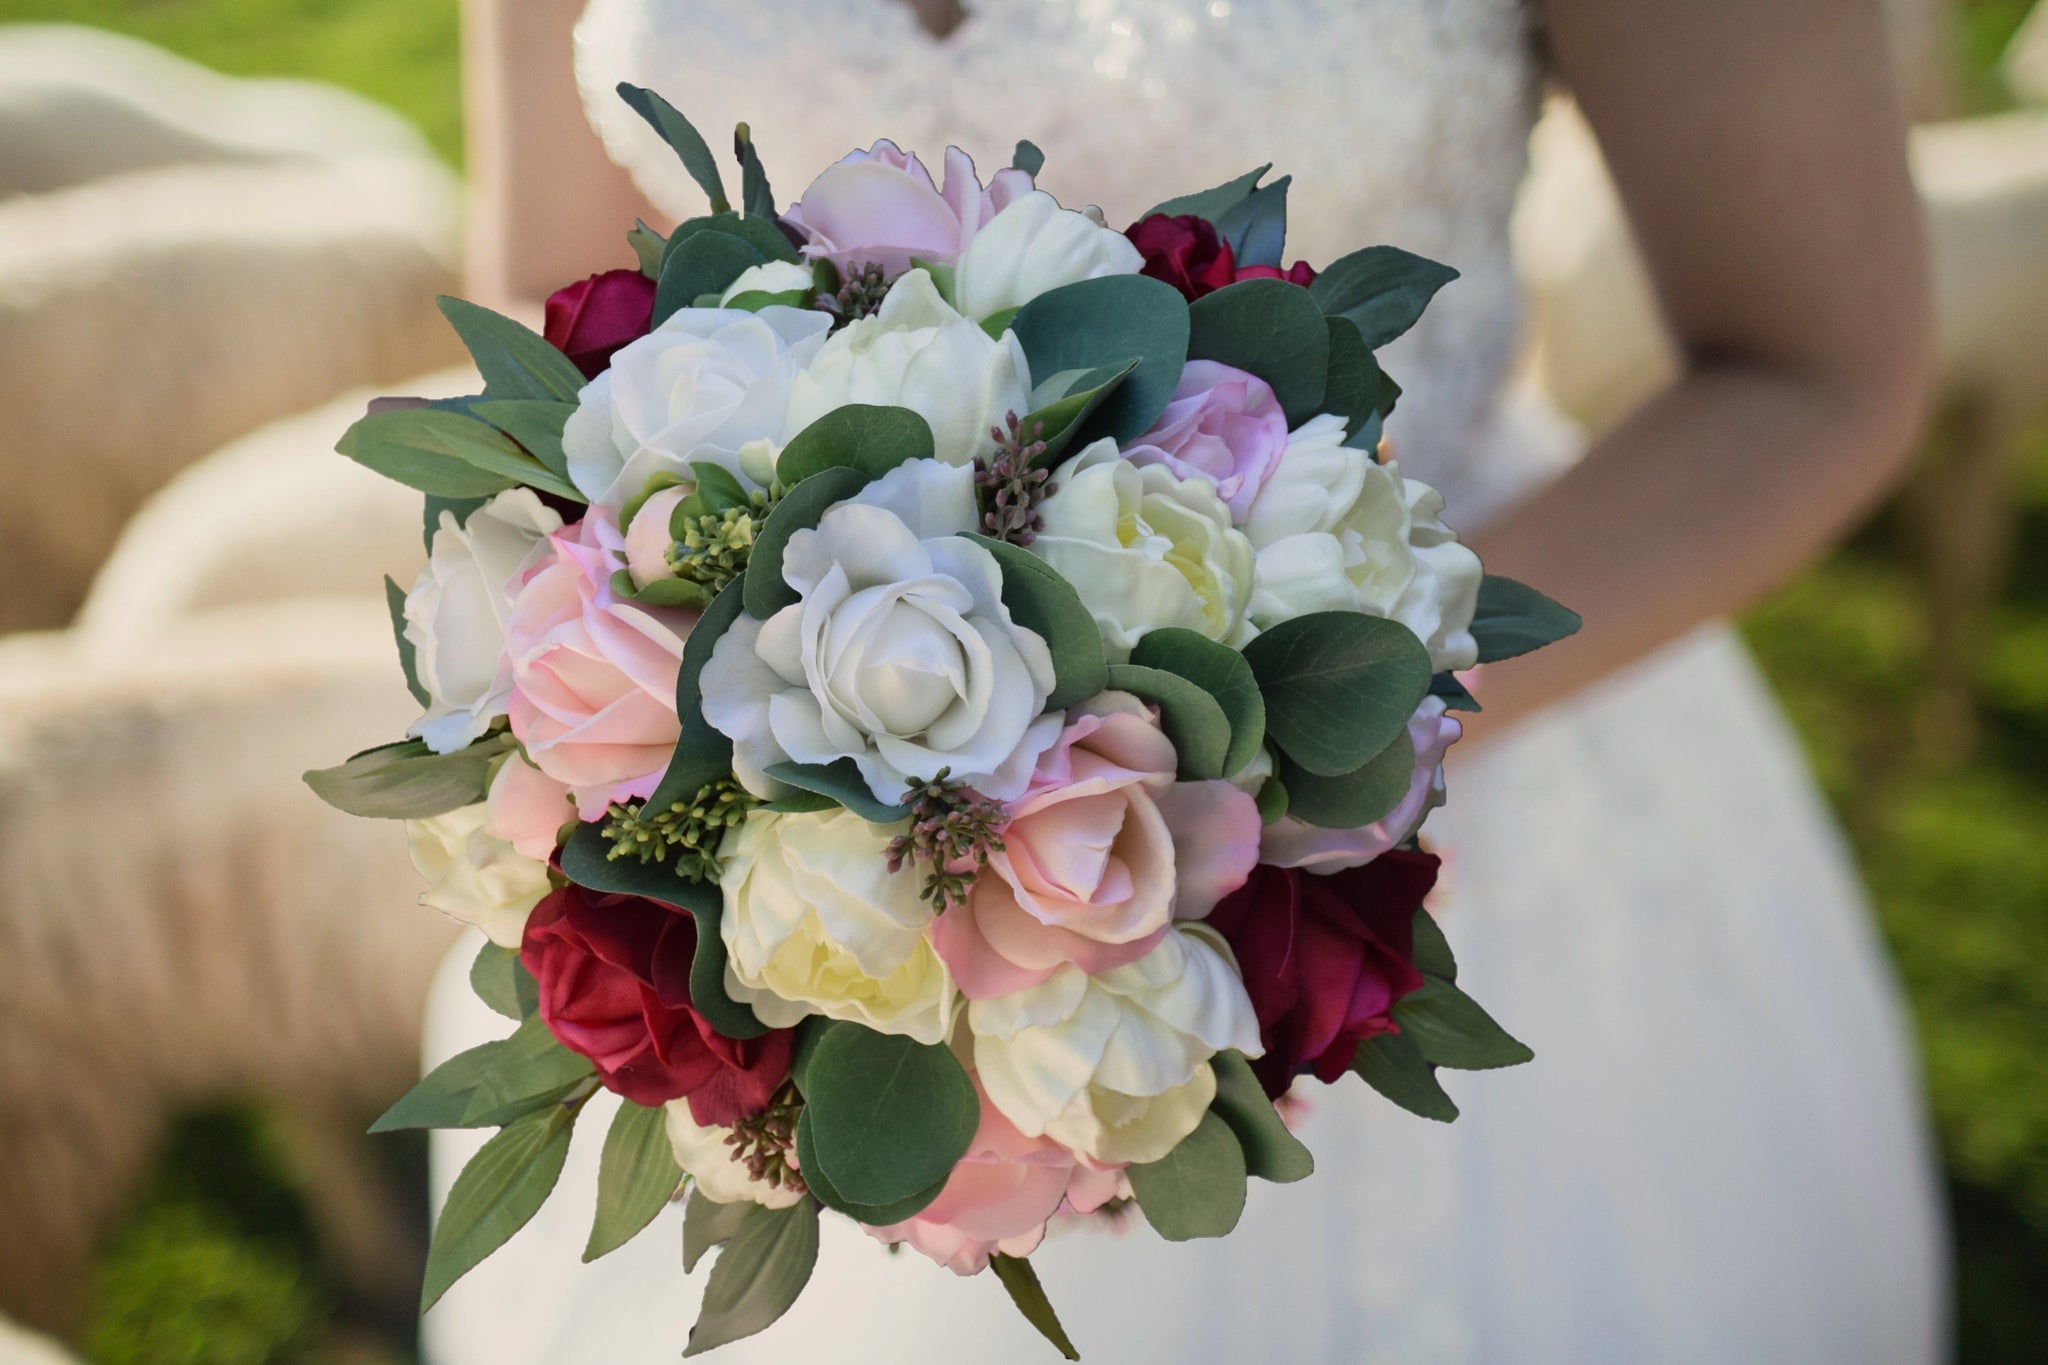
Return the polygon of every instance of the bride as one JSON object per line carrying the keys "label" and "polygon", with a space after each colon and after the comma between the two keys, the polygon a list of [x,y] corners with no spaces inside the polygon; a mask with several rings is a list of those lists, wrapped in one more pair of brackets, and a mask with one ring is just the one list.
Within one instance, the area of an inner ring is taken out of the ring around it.
{"label": "bride", "polygon": [[[1901,471],[1920,413],[1929,322],[1916,218],[1873,0],[967,0],[592,0],[576,29],[575,76],[603,142],[669,219],[703,211],[677,166],[609,93],[620,78],[662,89],[708,131],[748,119],[771,173],[818,167],[884,134],[929,156],[957,141],[991,168],[1024,136],[1046,151],[1043,185],[1072,205],[1099,194],[1111,223],[1270,159],[1297,177],[1289,255],[1318,263],[1361,241],[1390,241],[1457,266],[1464,276],[1385,358],[1407,392],[1389,430],[1403,464],[1442,488],[1491,569],[1543,585],[1588,622],[1572,644],[1485,673],[1485,722],[1451,764],[1457,798],[1429,831],[1452,867],[1441,915],[1478,992],[1539,1058],[1456,1093],[1465,1116],[1449,1129],[1407,1115],[1356,1084],[1314,1090],[1303,1132],[1322,1169],[1300,1185],[1258,1186],[1235,1236],[1202,1244],[1057,1228],[1034,1260],[1073,1338],[1098,1362],[1932,1362],[1944,1355],[1945,1281],[1940,1209],[1899,1006],[1855,881],[1784,725],[1723,617],[1784,581],[1865,510]],[[1503,396],[1518,320],[1506,225],[1542,83],[1568,84],[1603,142],[1687,365],[1668,388],[1582,454],[1557,420]],[[555,287],[626,258],[615,231],[637,202],[576,121],[566,43],[577,0],[473,0],[482,289],[529,306]],[[428,1317],[426,1351],[435,1364],[675,1360],[704,1278],[682,1276],[674,1215],[605,1261],[579,1266],[602,1122],[585,1122],[562,1193]],[[961,1280],[830,1219],[817,1280],[773,1332],[724,1349],[726,1361],[1044,1361],[1050,1354],[989,1277]],[[503,1029],[467,993],[459,949],[431,1007],[433,1061]],[[478,1135],[436,1135],[437,1201]]]}

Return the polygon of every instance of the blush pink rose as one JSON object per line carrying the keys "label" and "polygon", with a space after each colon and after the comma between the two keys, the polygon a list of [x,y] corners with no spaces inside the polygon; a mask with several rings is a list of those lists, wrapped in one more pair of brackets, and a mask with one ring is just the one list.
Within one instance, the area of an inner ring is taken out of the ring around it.
{"label": "blush pink rose", "polygon": [[956,146],[946,149],[944,189],[940,190],[919,158],[882,139],[866,150],[856,150],[820,174],[782,220],[806,236],[805,256],[832,260],[844,273],[877,263],[891,279],[909,269],[913,258],[944,264],[953,264],[974,234],[1000,210],[1034,189],[1031,177],[1015,167],[998,172],[986,188],[981,185],[970,158]]}
{"label": "blush pink rose", "polygon": [[1120,1191],[1121,1167],[1093,1168],[1049,1138],[1027,1138],[982,1095],[980,1123],[967,1153],[955,1167],[939,1197],[912,1219],[884,1227],[868,1227],[869,1234],[886,1243],[905,1243],[959,1275],[974,1275],[985,1269],[992,1253],[1026,1256],[1039,1246],[1049,1220],[1064,1206],[1083,1214],[1094,1212]]}
{"label": "blush pink rose", "polygon": [[541,862],[551,861],[557,847],[559,830],[578,815],[568,787],[540,771],[515,751],[504,761],[493,778],[486,794],[485,830],[488,834],[508,842],[520,855]]}
{"label": "blush pink rose", "polygon": [[1261,378],[1217,361],[1197,360],[1187,362],[1173,398],[1152,428],[1123,448],[1123,456],[1134,464],[1163,464],[1179,477],[1205,477],[1216,484],[1218,496],[1229,506],[1234,521],[1241,523],[1288,446],[1287,421],[1271,387]]}
{"label": "blush pink rose", "polygon": [[598,817],[610,802],[648,796],[664,770],[680,732],[674,698],[684,639],[696,613],[642,606],[614,595],[611,577],[624,561],[617,525],[595,512],[551,537],[554,554],[533,568],[514,600],[506,625],[514,684],[508,708],[512,730],[539,771],[567,788],[583,821]]}
{"label": "blush pink rose", "polygon": [[1428,812],[1444,802],[1442,765],[1449,748],[1463,735],[1460,721],[1447,714],[1443,698],[1427,697],[1409,722],[1409,736],[1417,757],[1410,787],[1398,806],[1378,821],[1354,829],[1325,829],[1287,816],[1265,828],[1260,862],[1326,875],[1366,864],[1411,838]]}
{"label": "blush pink rose", "polygon": [[1001,848],[977,878],[966,902],[947,911],[933,924],[933,943],[968,999],[996,998],[1038,984],[1069,962],[1092,974],[1135,961],[1157,944],[1175,918],[1200,918],[1248,876],[1259,852],[1260,820],[1252,798],[1225,781],[1176,781],[1176,753],[1147,705],[1127,693],[1107,692],[1073,713],[1059,739],[1041,756],[1025,794],[1011,805]]}

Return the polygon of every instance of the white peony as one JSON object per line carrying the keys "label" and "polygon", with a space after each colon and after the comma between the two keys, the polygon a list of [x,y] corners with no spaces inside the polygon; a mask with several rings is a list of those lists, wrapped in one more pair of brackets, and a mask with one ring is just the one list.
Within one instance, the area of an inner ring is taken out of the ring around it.
{"label": "white peony", "polygon": [[486,805],[479,803],[426,819],[406,821],[408,849],[413,865],[430,884],[420,903],[482,930],[493,943],[516,950],[520,946],[529,912],[551,889],[546,863],[520,855],[509,842],[494,836],[486,829]]}
{"label": "white peony", "polygon": [[872,825],[850,811],[795,814],[755,811],[726,840],[721,852],[724,909],[719,928],[728,951],[727,990],[771,1027],[789,1027],[818,1013],[929,1043],[943,1042],[951,1032],[959,1000],[951,975],[928,941],[933,905],[922,896],[923,876],[913,869],[889,872],[886,848],[897,829]]}
{"label": "white peony", "polygon": [[525,571],[547,554],[547,538],[564,523],[531,489],[517,488],[498,494],[459,523],[452,511],[443,510],[432,540],[430,557],[405,600],[403,635],[414,650],[415,674],[428,696],[427,710],[407,731],[439,754],[465,748],[506,712],[512,684],[504,631],[511,604]]}
{"label": "white peony", "polygon": [[1065,577],[1094,616],[1113,661],[1122,660],[1145,633],[1161,627],[1180,626],[1226,643],[1239,644],[1250,634],[1243,619],[1252,584],[1252,544],[1232,526],[1229,509],[1206,478],[1180,478],[1163,465],[1138,466],[1122,459],[1113,441],[1106,438],[1091,444],[1054,471],[1055,493],[1039,504],[1043,526],[1030,548]]}
{"label": "white peony", "polygon": [[682,308],[651,333],[618,350],[608,369],[584,387],[562,434],[571,481],[594,505],[616,507],[645,487],[650,475],[664,471],[688,478],[691,461],[709,461],[740,474],[738,451],[751,440],[780,440],[786,424],[792,377],[810,362],[823,344],[831,320],[819,312],[775,306],[758,311]]}
{"label": "white peony", "polygon": [[1041,985],[999,999],[971,1002],[968,1013],[976,1071],[991,1103],[1027,1136],[1046,1136],[1101,1164],[1160,1160],[1199,1124],[1216,1092],[1210,1057],[1229,1047],[1255,1057],[1263,1052],[1257,1020],[1229,949],[1215,932],[1200,924],[1179,924],[1143,959],[1091,977],[1069,964]]}
{"label": "white peony", "polygon": [[981,228],[958,259],[952,290],[958,311],[977,321],[1022,305],[1055,288],[1093,278],[1139,273],[1144,257],[1126,237],[1082,213],[1063,209],[1050,194],[1035,190],[1010,203]]}
{"label": "white peony", "polygon": [[1375,463],[1367,453],[1342,446],[1344,419],[1326,414],[1311,419],[1294,433],[1276,470],[1251,507],[1244,530],[1257,550],[1250,618],[1260,630],[1316,611],[1355,610],[1401,622],[1424,642],[1436,671],[1466,669],[1477,662],[1477,644],[1469,632],[1483,571],[1479,560],[1440,519],[1444,499],[1431,486],[1402,477],[1397,462]]}
{"label": "white peony", "polygon": [[995,449],[989,432],[1002,426],[1007,413],[1028,411],[1029,369],[1020,344],[1012,333],[994,340],[972,319],[959,314],[944,301],[927,272],[915,269],[896,280],[875,315],[852,322],[831,337],[792,384],[786,436],[792,436],[829,411],[848,404],[897,405],[917,411],[931,425],[938,459],[963,465]]}
{"label": "white peony", "polygon": [[[810,267],[787,261],[773,261],[747,268],[720,295],[720,307],[731,307],[736,299],[749,294],[802,294],[807,296],[815,292],[815,281]],[[804,306],[793,302],[789,306]]]}
{"label": "white peony", "polygon": [[752,1201],[770,1208],[787,1208],[807,1197],[800,1186],[774,1184],[754,1178],[737,1158],[737,1150],[726,1142],[731,1128],[699,1125],[691,1117],[688,1098],[673,1100],[664,1105],[666,1131],[676,1162],[691,1179],[698,1194],[719,1205]]}
{"label": "white peony", "polygon": [[[1038,755],[1058,737],[1060,714],[1041,715],[1056,680],[1046,641],[1013,621],[1001,598],[1001,567],[986,548],[946,531],[945,496],[933,490],[934,525],[911,526],[896,510],[855,499],[832,508],[814,529],[793,534],[783,556],[783,576],[800,597],[764,623],[742,614],[719,640],[701,677],[703,714],[735,743],[735,770],[749,787],[767,795],[778,791],[763,774],[775,763],[827,764],[850,756],[878,800],[896,803],[910,784],[945,770],[989,796],[1008,800],[1024,790]],[[933,475],[906,475],[876,496],[900,492],[904,514],[920,517],[918,485],[967,478],[926,462]]]}

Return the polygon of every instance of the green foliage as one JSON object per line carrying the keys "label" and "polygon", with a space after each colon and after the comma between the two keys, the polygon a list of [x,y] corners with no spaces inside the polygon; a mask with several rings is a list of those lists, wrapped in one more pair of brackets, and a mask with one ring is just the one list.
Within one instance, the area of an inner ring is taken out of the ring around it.
{"label": "green foliage", "polygon": [[1287,193],[1292,177],[1283,176],[1271,184],[1256,189],[1225,211],[1214,224],[1221,239],[1231,246],[1235,262],[1240,266],[1282,266],[1286,227]]}
{"label": "green foliage", "polygon": [[1288,812],[1300,819],[1325,828],[1348,829],[1376,821],[1392,810],[1407,792],[1414,772],[1415,752],[1405,732],[1390,740],[1383,750],[1362,766],[1346,774],[1322,775],[1307,771],[1283,753],[1279,758],[1278,775],[1288,794]]}
{"label": "green foliage", "polygon": [[489,1057],[464,1110],[462,1127],[501,1126],[559,1102],[594,1075],[594,1067],[588,1059],[564,1047],[554,1036],[538,1013],[526,1017],[512,1034]]}
{"label": "green foliage", "polygon": [[684,1204],[683,1267],[686,1274],[692,1272],[702,1257],[715,1247],[726,1244],[736,1234],[756,1205],[747,1200],[725,1205],[708,1199],[693,1186]]}
{"label": "green foliage", "polygon": [[766,771],[769,776],[805,791],[821,796],[875,824],[892,824],[905,818],[910,813],[906,804],[885,802],[875,797],[867,781],[851,758],[841,758],[830,764],[820,765],[788,762],[770,765]]}
{"label": "green foliage", "polygon": [[1178,1241],[1225,1236],[1235,1228],[1246,1202],[1247,1163],[1245,1153],[1230,1125],[1215,1110],[1205,1113],[1196,1129],[1159,1161],[1129,1166],[1127,1173],[1134,1195],[1149,1224],[1165,1240]]}
{"label": "green foliage", "polygon": [[1067,371],[1121,367],[1136,359],[1139,363],[1079,428],[1076,439],[1084,442],[1105,435],[1126,441],[1149,428],[1166,406],[1178,384],[1188,354],[1189,310],[1185,300],[1169,285],[1137,274],[1087,280],[1048,291],[1023,306],[1011,322],[1033,374],[1051,376]]}
{"label": "green foliage", "polygon": [[749,559],[749,572],[743,577],[745,610],[757,620],[765,621],[781,608],[798,601],[798,593],[782,576],[782,561],[789,539],[799,530],[813,528],[833,505],[855,495],[870,481],[869,476],[851,467],[827,467],[794,485],[775,506],[758,533]]}
{"label": "green foliage", "polygon": [[436,1223],[429,1250],[421,1298],[422,1313],[432,1307],[453,1283],[516,1233],[540,1209],[556,1183],[567,1154],[575,1111],[555,1104],[514,1121],[490,1138],[458,1175]]}
{"label": "green foliage", "polygon": [[1033,462],[1045,467],[1058,463],[1091,418],[1141,362],[1134,358],[1123,363],[1060,372],[1038,381],[1032,394],[1033,409],[1018,426],[1027,439],[1043,440],[1044,448]]}
{"label": "green foliage", "polygon": [[1459,277],[1456,270],[1389,245],[1367,247],[1338,259],[1323,270],[1310,287],[1310,297],[1324,313],[1354,322],[1369,349],[1376,350],[1410,330],[1439,289]]}
{"label": "green foliage", "polygon": [[807,1178],[815,1170],[845,1199],[864,1205],[882,1205],[916,1196],[943,1183],[972,1140],[979,1118],[979,1100],[964,1067],[945,1044],[930,1045],[851,1024],[830,1030],[817,1043],[805,1066],[804,1122],[809,1128],[815,1159],[802,1161]]}
{"label": "green foliage", "polygon": [[777,459],[777,477],[792,485],[829,468],[845,467],[872,480],[909,461],[933,457],[933,436],[928,422],[919,414],[903,407],[848,404],[826,413],[792,438]]}
{"label": "green foliage", "polygon": [[1115,664],[1108,668],[1108,686],[1158,705],[1161,727],[1174,746],[1179,766],[1177,775],[1186,780],[1208,780],[1223,777],[1232,744],[1232,728],[1216,698],[1197,684],[1166,670],[1132,664]]}
{"label": "green foliage", "polygon": [[1173,626],[1149,631],[1132,650],[1131,664],[1174,674],[1198,686],[1215,701],[1228,724],[1229,739],[1218,776],[1233,776],[1255,757],[1265,737],[1265,703],[1255,675],[1242,654],[1193,631]]}
{"label": "green foliage", "polygon": [[1355,612],[1316,612],[1281,623],[1252,640],[1243,651],[1265,695],[1267,733],[1299,767],[1317,775],[1334,776],[1351,772],[1380,754],[1396,736],[1404,735],[1411,715],[1429,689],[1431,670],[1426,650],[1412,632],[1399,623]]}
{"label": "green foliage", "polygon": [[1172,217],[1189,216],[1202,217],[1214,223],[1252,194],[1259,182],[1273,166],[1268,163],[1212,189],[1181,196],[1158,203],[1140,218],[1161,215]]}
{"label": "green foliage", "polygon": [[622,81],[616,88],[619,96],[644,119],[675,152],[692,178],[704,192],[714,214],[730,211],[716,160],[702,137],[686,117],[658,93]]}
{"label": "green foliage", "polygon": [[990,1267],[1024,1317],[1066,1360],[1077,1361],[1081,1358],[1060,1322],[1028,1260],[998,1252],[990,1256]]}
{"label": "green foliage", "polygon": [[1036,177],[1042,168],[1044,159],[1043,151],[1028,140],[1021,140],[1016,143],[1011,162],[1012,167],[1023,171],[1028,175]]}
{"label": "green foliage", "polygon": [[1346,444],[1365,449],[1376,447],[1379,425],[1373,420],[1391,411],[1395,389],[1385,375],[1355,325],[1348,318],[1324,318],[1328,344],[1328,359],[1321,410],[1346,416]]}
{"label": "green foliage", "polygon": [[487,942],[473,961],[469,977],[473,992],[493,1011],[516,1022],[532,1014],[537,1007],[537,983],[521,962],[518,951]]}
{"label": "green foliage", "polygon": [[1014,621],[1044,638],[1051,650],[1056,682],[1047,704],[1049,710],[1073,706],[1095,695],[1107,685],[1108,670],[1096,621],[1070,585],[1056,570],[1028,551],[1014,545],[976,534],[968,536],[996,557],[1003,571],[1002,598]]}
{"label": "green foliage", "polygon": [[733,747],[730,739],[710,725],[702,713],[700,678],[716,644],[741,613],[747,575],[743,575],[725,586],[700,616],[685,641],[677,679],[676,707],[682,729],[668,767],[646,803],[658,811],[685,799],[708,784],[731,777]]}
{"label": "green foliage", "polygon": [[1460,1112],[1435,1078],[1434,1070],[1413,1039],[1405,1033],[1383,1033],[1359,1045],[1351,1069],[1388,1100],[1422,1117],[1447,1123],[1455,1120]]}
{"label": "green foliage", "polygon": [[415,647],[405,634],[404,610],[407,592],[387,575],[384,580],[387,605],[398,655],[407,689],[417,703],[423,707],[430,703],[430,697],[417,676]]}
{"label": "green foliage", "polygon": [[581,374],[563,353],[519,322],[464,299],[444,296],[437,301],[440,310],[463,341],[485,383],[485,396],[497,400],[518,400],[574,404],[585,382]]}
{"label": "green foliage", "polygon": [[1314,1160],[1306,1147],[1287,1128],[1241,1052],[1226,1049],[1211,1060],[1218,1088],[1210,1109],[1228,1125],[1243,1152],[1249,1175],[1277,1183],[1289,1183],[1306,1178],[1314,1172]]}
{"label": "green foliage", "polygon": [[483,800],[493,763],[513,747],[509,733],[494,732],[461,750],[436,755],[420,740],[407,740],[365,751],[332,768],[305,772],[302,779],[324,801],[346,813],[369,818],[417,819],[445,813]]}
{"label": "green foliage", "polygon": [[651,317],[652,324],[658,326],[680,309],[692,306],[701,297],[721,295],[744,271],[770,260],[745,238],[731,233],[707,231],[686,235],[679,231],[666,251]]}
{"label": "green foliage", "polygon": [[1257,375],[1271,386],[1292,427],[1320,411],[1330,359],[1330,327],[1308,292],[1297,285],[1274,279],[1251,279],[1232,284],[1196,300],[1190,307],[1189,357],[1221,362]]}
{"label": "green foliage", "polygon": [[1581,617],[1531,587],[1496,575],[1486,575],[1482,580],[1471,631],[1479,646],[1479,662],[1487,663],[1514,658],[1575,634],[1582,627]]}
{"label": "green foliage", "polygon": [[1403,1033],[1412,1038],[1424,1059],[1433,1065],[1461,1070],[1481,1070],[1520,1065],[1533,1059],[1534,1052],[1504,1031],[1477,1003],[1446,979],[1427,977],[1422,988],[1398,1001],[1392,1012]]}
{"label": "green foliage", "polygon": [[694,1356],[765,1330],[782,1316],[805,1288],[816,1262],[819,1240],[817,1206],[806,1199],[784,1210],[753,1206],[712,1267],[699,1317],[691,1330],[684,1357]]}
{"label": "green foliage", "polygon": [[623,1101],[610,1127],[602,1150],[594,1222],[582,1259],[590,1262],[620,1247],[643,1230],[664,1208],[684,1179],[667,1137],[664,1110]]}

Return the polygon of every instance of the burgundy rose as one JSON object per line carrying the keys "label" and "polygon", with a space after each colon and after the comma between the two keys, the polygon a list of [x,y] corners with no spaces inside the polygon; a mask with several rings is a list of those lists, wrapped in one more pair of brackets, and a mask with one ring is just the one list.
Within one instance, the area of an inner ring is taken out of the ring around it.
{"label": "burgundy rose", "polygon": [[1207,921],[1229,941],[1238,958],[1267,1051],[1253,1066],[1268,1094],[1278,1097],[1298,1073],[1310,1071],[1327,1084],[1346,1071],[1360,1042],[1398,1028],[1391,1015],[1392,1005],[1424,984],[1413,964],[1412,918],[1436,880],[1439,862],[1433,855],[1393,851],[1357,868],[1322,876],[1261,864],[1243,887],[1222,900]]}
{"label": "burgundy rose", "polygon": [[789,1071],[793,1033],[782,1029],[745,1042],[720,1036],[689,1004],[688,981],[696,947],[696,925],[689,913],[642,897],[600,893],[573,884],[549,893],[533,910],[526,926],[520,959],[539,983],[539,1012],[559,1042],[594,1062],[604,1085],[636,1103],[651,1107],[688,1095],[692,1118],[700,1125],[726,1125],[764,1108]]}
{"label": "burgundy rose", "polygon": [[1260,279],[1277,279],[1306,288],[1314,282],[1317,273],[1306,261],[1298,261],[1284,272],[1277,267],[1258,265],[1237,268],[1235,280]]}
{"label": "burgundy rose", "polygon": [[636,270],[618,269],[597,274],[556,291],[545,303],[544,338],[567,356],[587,378],[594,378],[606,368],[616,350],[648,333],[656,290],[656,283]]}
{"label": "burgundy rose", "polygon": [[1232,248],[1209,221],[1193,214],[1175,217],[1155,214],[1129,227],[1125,234],[1145,258],[1140,273],[1172,285],[1191,301],[1234,282],[1250,279],[1278,279],[1304,287],[1313,283],[1317,272],[1305,262],[1297,262],[1285,271],[1269,265],[1237,266]]}

